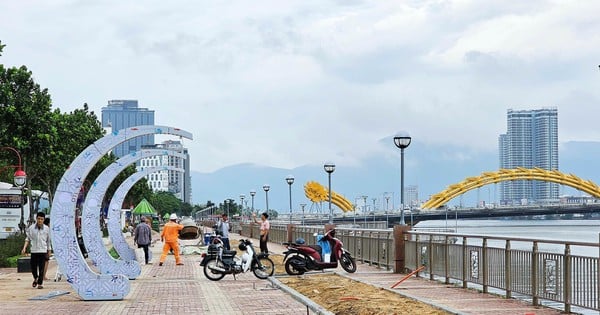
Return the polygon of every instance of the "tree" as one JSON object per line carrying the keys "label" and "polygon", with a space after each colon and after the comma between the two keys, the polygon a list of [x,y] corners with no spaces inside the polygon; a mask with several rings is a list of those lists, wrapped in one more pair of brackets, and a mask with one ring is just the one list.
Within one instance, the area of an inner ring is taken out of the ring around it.
{"label": "tree", "polygon": [[157,192],[153,195],[149,201],[157,211],[161,217],[166,213],[172,214],[173,213],[178,213],[180,216],[181,214],[182,201],[175,197],[173,193],[161,191],[162,192]]}

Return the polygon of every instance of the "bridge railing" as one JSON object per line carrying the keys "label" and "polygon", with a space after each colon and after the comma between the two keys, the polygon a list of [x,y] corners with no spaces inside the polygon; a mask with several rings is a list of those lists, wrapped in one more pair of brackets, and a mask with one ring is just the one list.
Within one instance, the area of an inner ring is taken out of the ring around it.
{"label": "bridge railing", "polygon": [[[394,244],[393,233],[391,230],[371,229],[363,229],[339,228],[336,228],[336,237],[342,241],[345,249],[350,252],[357,262],[361,262],[391,270],[394,265]],[[312,244],[316,243],[315,234],[324,232],[324,226],[308,226],[294,225],[290,232],[291,240],[295,240],[302,237],[308,244]],[[288,241],[288,225],[272,224],[269,233],[269,241],[281,244]],[[240,224],[242,235],[258,238],[259,232],[259,224]]]}
{"label": "bridge railing", "polygon": [[508,299],[514,293],[531,297],[534,305],[540,305],[540,299],[562,303],[566,312],[571,312],[571,305],[599,311],[600,297],[600,260],[596,257],[584,255],[575,255],[571,252],[576,248],[581,252],[598,252],[599,243],[573,242],[520,238],[498,237],[448,233],[422,232],[410,231],[405,234],[405,267],[414,270],[422,266],[431,279],[438,277],[445,278],[446,283],[461,281],[464,288],[470,283],[480,285],[485,293],[491,288],[503,290]]}

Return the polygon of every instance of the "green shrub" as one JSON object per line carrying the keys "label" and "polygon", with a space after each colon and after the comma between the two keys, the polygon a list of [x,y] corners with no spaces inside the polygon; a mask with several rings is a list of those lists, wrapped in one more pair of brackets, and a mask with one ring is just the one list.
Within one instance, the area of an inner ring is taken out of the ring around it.
{"label": "green shrub", "polygon": [[21,256],[22,255],[18,255],[16,256],[8,257],[7,260],[8,265],[12,268],[16,268],[18,265],[18,260]]}
{"label": "green shrub", "polygon": [[[25,235],[20,233],[13,235],[9,236],[6,240],[0,240],[0,267],[12,267],[8,259],[15,256],[19,256],[23,247],[25,239]],[[16,266],[16,263],[13,265]]]}

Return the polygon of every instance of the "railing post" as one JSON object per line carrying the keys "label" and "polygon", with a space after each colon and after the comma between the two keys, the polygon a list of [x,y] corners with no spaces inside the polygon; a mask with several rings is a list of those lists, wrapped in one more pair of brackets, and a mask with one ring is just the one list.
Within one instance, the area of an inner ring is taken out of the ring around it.
{"label": "railing post", "polygon": [[563,262],[564,266],[563,271],[564,282],[563,291],[565,307],[564,308],[565,313],[571,313],[571,260],[570,245],[565,243],[564,258]]}
{"label": "railing post", "polygon": [[[394,225],[393,230],[394,250],[395,256],[394,273],[402,273],[406,270],[406,266],[405,257],[406,259],[405,250],[405,233],[410,230],[410,226]],[[417,262],[415,270],[419,267]]]}
{"label": "railing post", "polygon": [[462,286],[465,290],[467,288],[468,280],[467,282],[468,267],[470,263],[469,260],[467,246],[467,237],[463,237],[462,243],[463,257],[463,269],[462,282],[463,282]]}
{"label": "railing post", "polygon": [[[420,236],[418,233],[415,238],[415,256],[416,262],[415,264],[417,271],[421,265],[421,258],[420,254],[421,250],[419,243],[420,243]],[[417,272],[415,277],[419,277],[419,272]]]}
{"label": "railing post", "polygon": [[448,235],[445,236],[444,249],[444,258],[445,284],[449,284],[450,283],[449,278],[449,242],[448,244],[449,239]]}
{"label": "railing post", "polygon": [[372,255],[372,233],[373,232],[369,231],[368,244],[369,242],[368,248],[368,252],[369,266],[372,266],[373,262]]}
{"label": "railing post", "polygon": [[532,298],[532,303],[535,307],[539,305],[538,290],[538,243],[539,242],[535,241],[533,242],[532,257],[531,276]]}
{"label": "railing post", "polygon": [[488,257],[487,248],[487,238],[484,237],[482,241],[482,258],[481,265],[483,268],[482,272],[483,282],[482,280],[483,286],[483,293],[488,293],[488,270],[487,255]]}
{"label": "railing post", "polygon": [[287,224],[287,242],[292,243],[294,238],[293,239],[296,228],[296,225],[294,224]]}
{"label": "railing post", "polygon": [[377,243],[376,241],[377,247],[377,268],[380,269],[381,267],[381,259],[380,261],[381,254],[380,256],[381,251],[380,232],[376,232],[377,234]]}
{"label": "railing post", "polygon": [[505,249],[505,276],[506,298],[510,299],[512,295],[512,289],[511,291],[512,283],[512,278],[511,257],[511,245],[510,240],[506,240]]}
{"label": "railing post", "polygon": [[433,235],[430,235],[428,246],[428,262],[429,276],[430,280],[434,280],[434,276],[433,267],[434,263],[433,260],[434,260],[433,253]]}

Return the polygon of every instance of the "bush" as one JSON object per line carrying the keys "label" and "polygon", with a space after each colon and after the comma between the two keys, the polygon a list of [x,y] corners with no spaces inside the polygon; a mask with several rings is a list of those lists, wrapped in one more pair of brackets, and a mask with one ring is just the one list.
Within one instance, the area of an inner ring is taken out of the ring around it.
{"label": "bush", "polygon": [[19,256],[23,247],[26,235],[18,233],[14,235],[9,236],[6,240],[0,240],[0,267],[14,267],[16,263],[12,266],[11,265],[8,259],[15,256]]}

